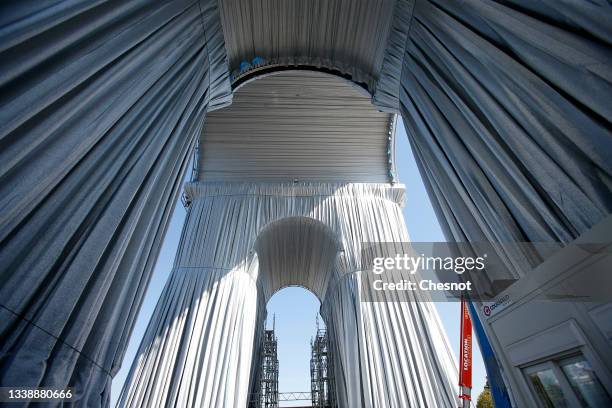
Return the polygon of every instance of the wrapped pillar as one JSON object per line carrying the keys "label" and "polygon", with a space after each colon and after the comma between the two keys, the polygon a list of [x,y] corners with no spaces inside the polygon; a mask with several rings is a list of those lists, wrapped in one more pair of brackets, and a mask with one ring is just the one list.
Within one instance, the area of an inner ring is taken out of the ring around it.
{"label": "wrapped pillar", "polygon": [[210,182],[189,184],[186,188],[191,203],[172,274],[148,328],[120,398],[120,406],[197,406],[236,407],[246,405],[256,377],[253,367],[253,351],[259,349],[261,325],[265,315],[265,304],[274,293],[286,286],[297,285],[308,288],[320,299],[330,338],[339,406],[384,407],[456,406],[457,368],[438,316],[424,294],[417,302],[404,302],[364,303],[359,289],[359,272],[355,272],[363,242],[404,241],[408,239],[401,211],[404,190],[402,185],[345,183],[266,183]]}
{"label": "wrapped pillar", "polygon": [[140,304],[159,251],[197,136],[200,132],[207,109],[228,101],[230,90],[216,1],[152,2],[132,0],[118,3],[61,1],[55,2],[25,1],[2,6],[0,52],[0,106],[0,240],[0,386],[25,387],[73,388],[79,406],[107,406],[111,377],[117,372]]}

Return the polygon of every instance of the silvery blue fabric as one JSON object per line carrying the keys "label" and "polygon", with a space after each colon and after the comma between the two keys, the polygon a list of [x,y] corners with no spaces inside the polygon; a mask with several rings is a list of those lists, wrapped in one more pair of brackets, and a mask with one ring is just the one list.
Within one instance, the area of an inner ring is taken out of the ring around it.
{"label": "silvery blue fabric", "polygon": [[[535,241],[569,242],[612,212],[612,143],[610,98],[612,94],[612,30],[609,23],[612,11],[608,2],[583,3],[550,1],[481,1],[423,0],[412,2],[398,2],[381,79],[373,100],[379,107],[401,112],[416,159],[448,239],[463,241],[512,242]],[[537,254],[505,254],[518,275],[542,260]]]}
{"label": "silvery blue fabric", "polygon": [[222,32],[215,1],[189,1],[157,2],[133,0],[114,3],[98,1],[30,1],[3,3],[0,12],[0,241],[0,382],[1,386],[74,388],[82,406],[103,406],[109,403],[111,378],[119,368],[128,339],[180,189],[182,179],[208,107],[222,105],[231,97]]}
{"label": "silvery blue fabric", "polygon": [[[216,1],[31,1],[5,3],[0,6],[0,307],[0,384],[26,386],[75,386],[84,403],[92,407],[108,404],[110,378],[117,371],[193,148],[207,111],[225,105],[231,98],[228,61],[239,61],[238,53],[227,57],[223,39],[233,27],[222,27]],[[610,4],[604,1],[444,0],[376,2],[380,14],[368,13],[360,2],[360,24],[330,22],[330,26],[373,32],[379,24],[365,17],[378,15],[391,23],[384,50],[352,50],[308,49],[307,63],[335,69],[365,85],[379,109],[401,112],[421,172],[448,239],[463,241],[571,241],[612,212],[611,115],[611,45]],[[518,275],[540,260],[539,254],[504,254]],[[356,37],[331,31],[329,37],[346,49]],[[284,49],[275,62],[295,64],[302,61]],[[337,1],[335,10],[345,10],[352,13],[351,3]],[[358,61],[369,54],[372,61]],[[383,37],[370,43],[383,44]]]}
{"label": "silvery blue fabric", "polygon": [[117,404],[126,407],[169,406],[244,407],[257,384],[253,384],[256,357],[267,301],[277,291],[286,286],[297,285],[310,289],[321,300],[321,312],[330,334],[336,397],[340,407],[416,407],[421,406],[456,407],[457,364],[434,306],[426,292],[415,292],[408,301],[398,302],[394,292],[385,293],[385,302],[365,302],[361,289],[361,253],[366,243],[409,241],[401,210],[404,194],[403,185],[351,183],[274,183],[200,182],[187,185],[186,190],[191,202],[173,270],[145,334]]}

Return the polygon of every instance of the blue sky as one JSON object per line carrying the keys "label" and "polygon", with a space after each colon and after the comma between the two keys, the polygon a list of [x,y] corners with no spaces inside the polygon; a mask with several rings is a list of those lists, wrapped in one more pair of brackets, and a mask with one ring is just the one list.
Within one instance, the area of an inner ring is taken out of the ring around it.
{"label": "blue sky", "polygon": [[[276,330],[279,341],[278,347],[280,371],[279,388],[281,392],[310,390],[310,340],[315,331],[315,321],[319,307],[319,302],[313,294],[303,288],[286,288],[276,293],[267,304],[270,325],[272,314],[276,315]],[[445,241],[420,176],[402,125],[399,120],[396,141],[396,158],[399,181],[406,185],[406,203],[404,214],[411,240],[417,242]],[[171,270],[186,212],[182,205],[178,204],[173,214],[167,234],[146,295],[126,352],[122,367],[114,379],[112,387],[111,405],[115,404],[151,315]],[[459,303],[435,303],[456,357],[458,356],[460,311]],[[477,341],[474,345],[473,389],[472,394],[477,397],[484,387],[486,373]],[[302,402],[293,404],[280,404],[287,407],[305,404]]]}

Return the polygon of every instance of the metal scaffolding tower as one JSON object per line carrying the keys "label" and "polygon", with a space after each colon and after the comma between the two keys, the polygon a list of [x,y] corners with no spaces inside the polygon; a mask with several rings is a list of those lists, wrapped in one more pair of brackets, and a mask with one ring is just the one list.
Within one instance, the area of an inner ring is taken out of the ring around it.
{"label": "metal scaffolding tower", "polygon": [[278,408],[278,389],[279,363],[277,355],[277,339],[275,335],[275,319],[274,317],[272,330],[268,330],[264,328],[261,362],[260,390],[258,407],[262,408]]}
{"label": "metal scaffolding tower", "polygon": [[312,407],[323,408],[330,408],[335,406],[333,395],[333,383],[331,361],[329,354],[329,343],[326,330],[319,327],[318,318],[317,321],[317,329],[315,337],[311,342],[311,389]]}

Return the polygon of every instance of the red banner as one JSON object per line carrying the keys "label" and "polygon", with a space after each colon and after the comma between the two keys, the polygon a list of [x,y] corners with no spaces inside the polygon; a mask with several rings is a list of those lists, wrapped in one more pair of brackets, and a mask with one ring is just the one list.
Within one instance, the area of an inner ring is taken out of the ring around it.
{"label": "red banner", "polygon": [[459,387],[472,388],[472,324],[465,298],[462,298],[461,305],[461,336],[460,359],[460,366]]}

